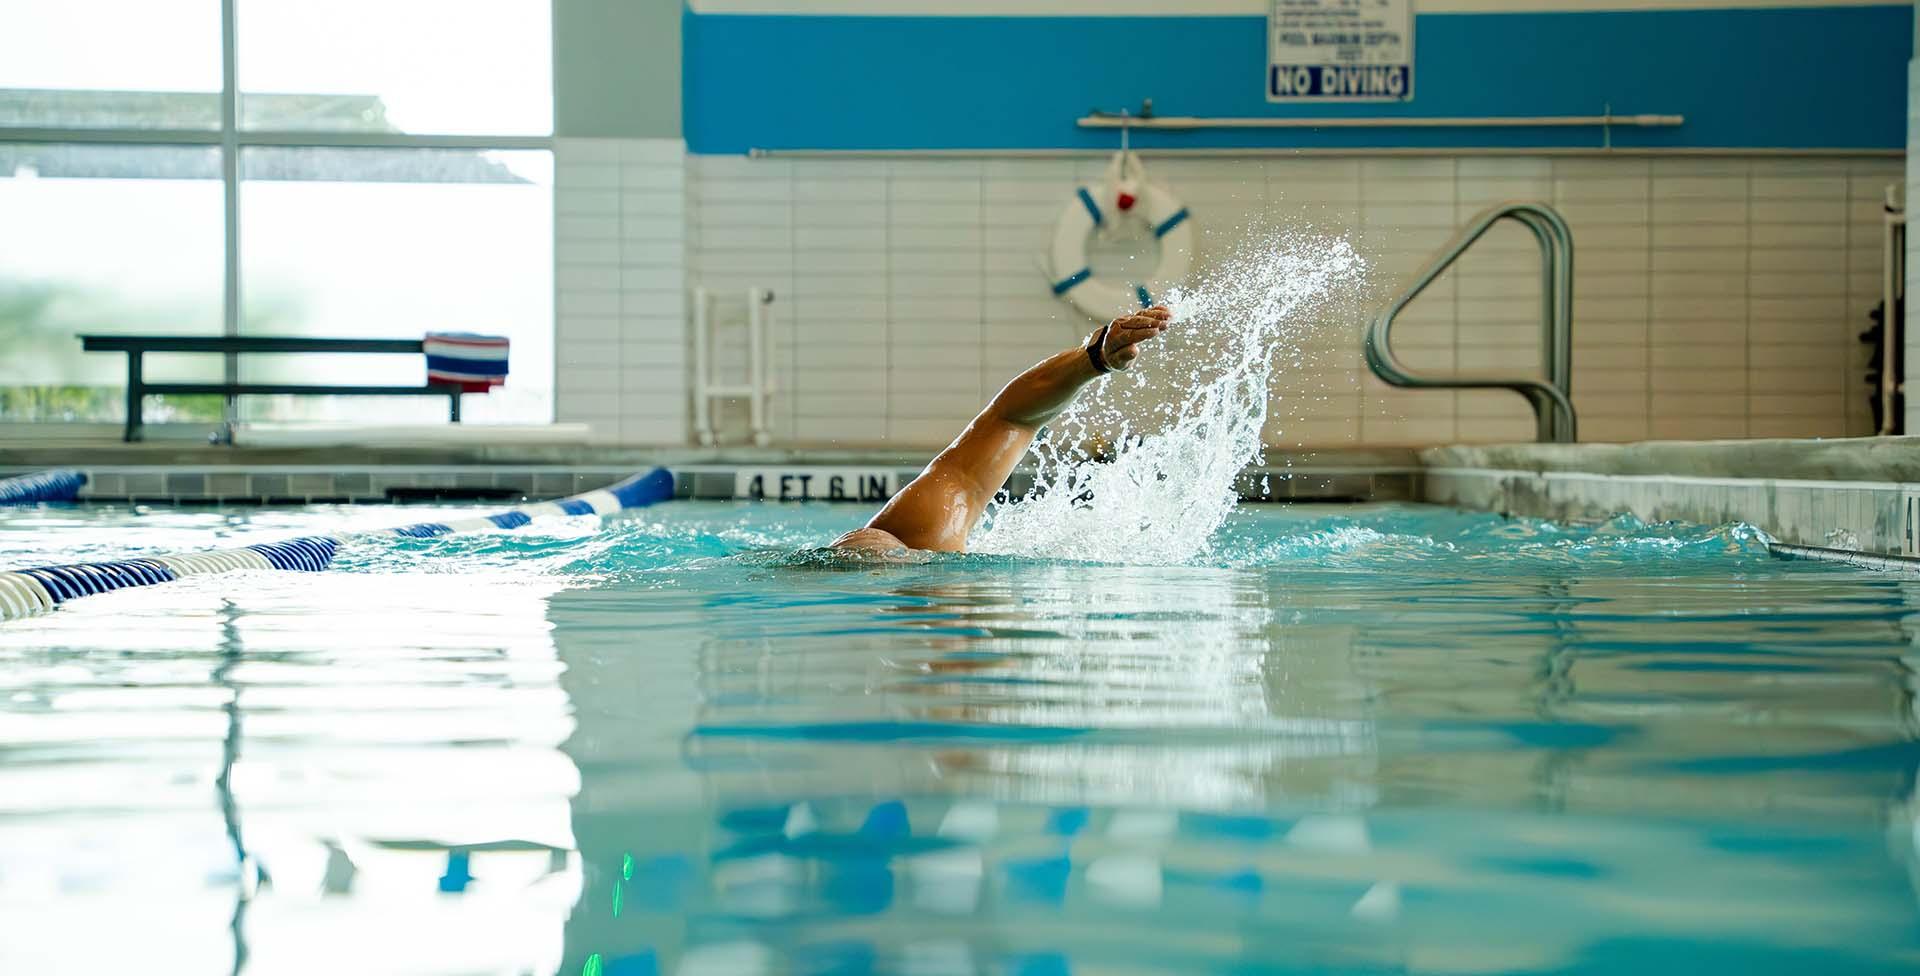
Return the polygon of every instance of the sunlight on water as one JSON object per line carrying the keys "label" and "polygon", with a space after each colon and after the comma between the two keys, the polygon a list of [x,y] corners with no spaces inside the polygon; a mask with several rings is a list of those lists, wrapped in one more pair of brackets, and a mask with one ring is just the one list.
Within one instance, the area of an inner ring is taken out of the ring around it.
{"label": "sunlight on water", "polygon": [[1168,294],[1175,324],[1134,370],[1104,379],[1053,424],[1034,448],[1035,486],[1018,504],[997,506],[969,544],[977,552],[1125,563],[1162,564],[1190,562],[1207,553],[1215,532],[1238,501],[1233,482],[1244,466],[1261,462],[1272,375],[1278,368],[1303,366],[1302,338],[1312,331],[1350,321],[1366,281],[1368,267],[1345,239],[1283,232],[1203,275],[1197,285]]}

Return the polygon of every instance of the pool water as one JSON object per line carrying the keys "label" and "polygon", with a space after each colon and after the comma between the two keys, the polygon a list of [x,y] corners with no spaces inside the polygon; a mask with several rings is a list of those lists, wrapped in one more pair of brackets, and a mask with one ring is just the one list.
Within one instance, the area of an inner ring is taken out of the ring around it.
{"label": "pool water", "polygon": [[[1752,529],[1615,522],[1573,527],[1417,506],[1240,508],[1204,555],[1181,565],[1115,565],[967,555],[905,565],[846,564],[795,554],[861,522],[863,508],[676,502],[619,519],[542,521],[516,532],[355,545],[330,573],[236,573],[82,599],[40,618],[0,625],[0,972],[717,974],[1498,973],[1884,973],[1920,967],[1914,673],[1920,582],[1772,557]],[[279,510],[43,509],[0,512],[0,567],[199,548],[422,520],[423,510],[319,507]]]}

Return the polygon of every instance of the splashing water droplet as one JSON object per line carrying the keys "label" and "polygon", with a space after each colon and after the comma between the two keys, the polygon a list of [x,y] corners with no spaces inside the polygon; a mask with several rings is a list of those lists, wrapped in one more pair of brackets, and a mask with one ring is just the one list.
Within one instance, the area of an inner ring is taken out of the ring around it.
{"label": "splashing water droplet", "polygon": [[1239,500],[1234,481],[1244,467],[1261,461],[1272,375],[1283,354],[1294,369],[1312,360],[1301,341],[1320,327],[1349,323],[1366,287],[1367,266],[1348,241],[1336,237],[1284,232],[1262,236],[1247,250],[1204,273],[1193,287],[1168,292],[1175,323],[1134,370],[1106,377],[1057,419],[1034,447],[1035,485],[1023,498],[992,510],[968,546],[976,552],[1108,562],[1162,564],[1189,562],[1208,553],[1212,536]]}

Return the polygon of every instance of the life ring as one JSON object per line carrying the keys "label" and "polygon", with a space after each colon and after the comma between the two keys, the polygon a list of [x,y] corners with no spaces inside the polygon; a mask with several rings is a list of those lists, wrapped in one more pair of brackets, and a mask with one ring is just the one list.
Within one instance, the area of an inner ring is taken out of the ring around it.
{"label": "life ring", "polygon": [[[1101,185],[1080,185],[1057,221],[1050,256],[1053,295],[1067,300],[1093,319],[1103,321],[1132,308],[1150,306],[1167,287],[1185,279],[1192,261],[1193,225],[1187,207],[1166,188],[1146,182],[1144,168],[1132,153],[1116,154]],[[1123,281],[1103,279],[1094,274],[1085,256],[1088,235],[1107,226],[1120,212],[1136,212],[1144,216],[1159,244],[1160,263],[1146,281]]]}

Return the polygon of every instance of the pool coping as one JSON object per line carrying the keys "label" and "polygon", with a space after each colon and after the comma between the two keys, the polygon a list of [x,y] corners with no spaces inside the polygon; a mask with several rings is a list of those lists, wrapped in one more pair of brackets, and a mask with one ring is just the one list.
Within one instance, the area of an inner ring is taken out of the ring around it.
{"label": "pool coping", "polygon": [[1769,553],[1777,558],[1792,560],[1804,560],[1842,564],[1871,570],[1920,574],[1920,557],[1889,555],[1811,546],[1803,546],[1774,542],[1769,542]]}
{"label": "pool coping", "polygon": [[1657,442],[1623,445],[1531,445],[1457,446],[1422,450],[1422,501],[1550,519],[1592,518],[1628,513],[1649,522],[1678,520],[1710,525],[1741,522],[1757,526],[1784,547],[1793,547],[1803,557],[1838,561],[1845,552],[1880,557],[1920,557],[1920,440],[1904,438],[1862,438],[1847,440],[1701,442]]}

